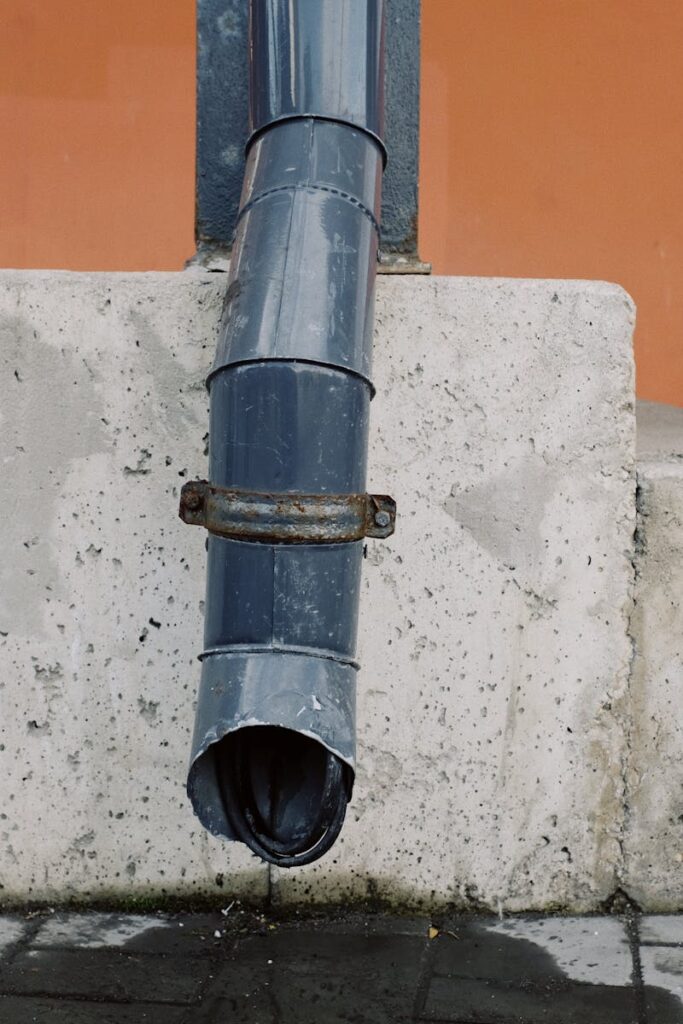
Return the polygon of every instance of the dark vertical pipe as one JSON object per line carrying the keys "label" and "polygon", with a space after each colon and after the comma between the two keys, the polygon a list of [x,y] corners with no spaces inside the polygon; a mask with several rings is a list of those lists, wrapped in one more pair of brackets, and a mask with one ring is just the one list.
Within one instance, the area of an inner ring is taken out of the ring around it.
{"label": "dark vertical pipe", "polygon": [[[382,165],[383,0],[251,0],[250,142],[219,345],[210,378],[210,476],[212,485],[242,491],[287,494],[359,494],[365,487],[374,295]],[[283,865],[305,863],[323,854],[338,834],[353,784],[355,744],[355,652],[362,542],[273,544],[209,535],[204,655],[188,788],[196,814],[212,833],[245,842],[264,859]]]}

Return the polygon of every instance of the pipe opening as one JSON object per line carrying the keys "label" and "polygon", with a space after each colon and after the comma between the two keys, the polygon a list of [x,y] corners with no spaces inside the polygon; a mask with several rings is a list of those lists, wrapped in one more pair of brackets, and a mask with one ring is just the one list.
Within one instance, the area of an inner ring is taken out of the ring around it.
{"label": "pipe opening", "polygon": [[332,846],[342,828],[351,787],[350,768],[318,741],[289,729],[278,726],[248,726],[226,736],[214,746],[217,780],[226,815],[237,836],[256,854],[270,863],[286,867],[307,864],[319,858]]}

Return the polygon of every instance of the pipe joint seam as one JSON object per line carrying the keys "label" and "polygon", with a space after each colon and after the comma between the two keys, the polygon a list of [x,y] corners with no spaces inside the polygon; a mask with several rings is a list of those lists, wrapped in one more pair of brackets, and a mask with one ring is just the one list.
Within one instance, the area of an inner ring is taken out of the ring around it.
{"label": "pipe joint seam", "polygon": [[352,368],[331,360],[298,357],[283,355],[273,355],[253,358],[227,358],[219,364],[217,356],[215,363],[207,377],[206,382],[207,391],[211,392],[211,388],[221,374],[240,369],[247,369],[270,364],[276,366],[297,366],[313,368],[343,374],[354,381],[361,382],[368,389],[370,400],[376,396],[376,388],[372,380],[364,374]]}
{"label": "pipe joint seam", "polygon": [[271,642],[273,643],[259,645],[242,643],[217,646],[205,649],[197,658],[200,662],[212,656],[236,654],[240,655],[249,653],[258,654],[283,654],[283,655],[316,657],[346,665],[358,671],[360,667],[359,662],[354,658],[337,651],[324,648],[314,648]]}
{"label": "pipe joint seam", "polygon": [[295,114],[288,114],[276,117],[254,130],[247,141],[245,148],[245,155],[247,160],[252,146],[258,142],[271,130],[285,124],[312,121],[322,124],[328,124],[353,130],[360,133],[377,147],[382,161],[382,170],[386,169],[388,158],[387,148],[381,136],[357,120],[342,117],[311,112],[302,112]]}
{"label": "pipe joint seam", "polygon": [[380,232],[380,225],[372,210],[354,195],[331,186],[323,184],[306,183],[304,184],[290,184],[275,186],[254,196],[240,208],[237,220],[237,225],[244,215],[257,205],[273,195],[280,193],[295,193],[299,192],[309,194],[317,192],[327,193],[337,197],[349,203],[356,208],[369,219],[379,238]]}

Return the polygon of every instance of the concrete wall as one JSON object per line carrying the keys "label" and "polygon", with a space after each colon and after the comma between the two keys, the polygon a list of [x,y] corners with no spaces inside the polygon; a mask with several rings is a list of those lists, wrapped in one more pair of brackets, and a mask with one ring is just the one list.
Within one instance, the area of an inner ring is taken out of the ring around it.
{"label": "concrete wall", "polygon": [[57,899],[220,892],[287,903],[379,896],[405,905],[455,903],[496,908],[595,908],[623,883],[627,769],[633,766],[629,712],[634,517],[633,305],[620,288],[600,283],[384,277],[378,288],[375,398],[369,486],[398,498],[400,518],[395,538],[368,545],[361,611],[358,784],[341,839],[323,862],[295,872],[269,871],[242,848],[207,837],[193,817],[184,790],[202,627],[204,537],[175,516],[182,481],[205,474],[206,399],[202,381],[212,358],[225,276],[198,273],[130,275],[2,272],[0,278],[2,433],[5,507],[0,619],[0,882],[5,898]]}

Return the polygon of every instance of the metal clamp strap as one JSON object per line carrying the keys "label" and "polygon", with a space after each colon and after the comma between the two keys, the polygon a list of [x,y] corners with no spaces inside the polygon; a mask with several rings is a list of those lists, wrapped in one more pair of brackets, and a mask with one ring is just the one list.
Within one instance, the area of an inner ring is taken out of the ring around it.
{"label": "metal clamp strap", "polygon": [[359,540],[365,537],[386,538],[394,532],[396,511],[395,501],[388,496],[363,494],[315,494],[261,493],[217,487],[205,481],[192,481],[184,484],[181,493],[179,515],[184,522],[205,527],[210,533],[239,540],[297,544],[341,543]]}

